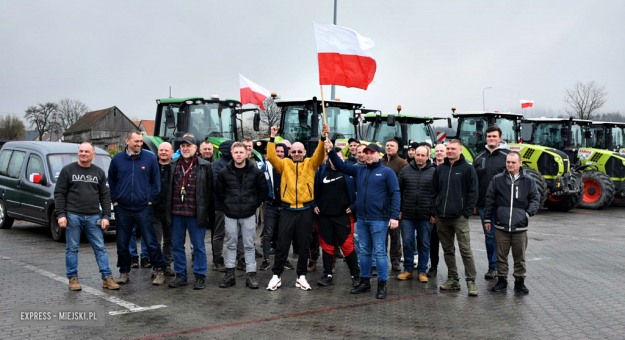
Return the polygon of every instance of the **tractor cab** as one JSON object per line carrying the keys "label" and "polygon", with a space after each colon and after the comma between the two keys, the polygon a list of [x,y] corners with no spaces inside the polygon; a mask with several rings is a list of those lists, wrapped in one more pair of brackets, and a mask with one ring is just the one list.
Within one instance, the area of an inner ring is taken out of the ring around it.
{"label": "tractor cab", "polygon": [[590,133],[589,143],[588,147],[610,150],[621,153],[620,152],[624,144],[623,128],[625,123],[595,121],[594,120],[590,126],[589,124],[588,130]]}
{"label": "tractor cab", "polygon": [[[323,123],[322,102],[315,97],[311,99],[286,99],[276,100],[276,104],[281,110],[281,115],[279,135],[291,143],[300,142],[304,144],[309,158],[314,153],[321,135],[321,131]],[[356,126],[359,124],[359,115],[362,104],[356,103],[346,102],[338,100],[325,101],[325,107],[327,122],[330,127],[330,133],[329,138],[333,141],[337,147],[346,147],[348,139],[353,138],[358,139]]]}
{"label": "tractor cab", "polygon": [[587,127],[592,123],[588,120],[560,118],[543,118],[534,118],[524,119],[522,124],[526,131],[530,131],[530,138],[526,141],[531,144],[535,144],[551,148],[565,152],[574,163],[577,158],[577,154],[580,148],[586,148],[590,135],[587,131]]}
{"label": "tractor cab", "polygon": [[451,118],[441,117],[416,116],[401,114],[401,106],[397,107],[398,114],[384,114],[379,111],[364,114],[364,122],[369,124],[369,128],[364,139],[369,142],[374,142],[383,144],[387,141],[393,139],[397,141],[400,146],[398,153],[399,156],[406,159],[408,156],[408,151],[410,143],[415,142],[419,143],[426,142],[434,147],[436,140],[436,135],[433,130],[432,125],[435,120],[447,120],[449,128],[451,125]]}

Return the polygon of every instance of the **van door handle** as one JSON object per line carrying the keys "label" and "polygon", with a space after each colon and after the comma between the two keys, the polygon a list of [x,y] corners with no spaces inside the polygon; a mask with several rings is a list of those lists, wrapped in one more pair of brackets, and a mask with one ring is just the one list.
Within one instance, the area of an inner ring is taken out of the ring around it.
{"label": "van door handle", "polygon": [[18,188],[22,187],[21,186],[22,181],[20,180],[18,180],[17,183],[16,187]]}

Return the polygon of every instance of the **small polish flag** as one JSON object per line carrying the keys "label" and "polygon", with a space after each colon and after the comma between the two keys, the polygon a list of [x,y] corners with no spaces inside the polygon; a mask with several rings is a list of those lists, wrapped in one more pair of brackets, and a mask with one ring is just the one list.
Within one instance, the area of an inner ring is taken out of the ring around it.
{"label": "small polish flag", "polygon": [[262,110],[266,110],[263,105],[263,101],[271,94],[268,90],[254,83],[240,74],[239,73],[240,88],[241,104],[252,104],[259,105]]}
{"label": "small polish flag", "polygon": [[439,142],[443,142],[446,138],[446,133],[442,132],[437,132],[437,141]]}
{"label": "small polish flag", "polygon": [[523,108],[533,107],[534,101],[535,100],[523,100],[521,99],[520,101],[522,109]]}
{"label": "small polish flag", "polygon": [[369,50],[375,46],[373,40],[362,36],[355,31],[347,28],[319,22],[313,22],[316,45],[318,56],[319,75],[320,85],[336,85],[359,88],[365,90],[373,80],[377,66]]}
{"label": "small polish flag", "polygon": [[29,181],[32,183],[40,183],[42,177],[41,174],[37,173],[31,173],[29,177]]}

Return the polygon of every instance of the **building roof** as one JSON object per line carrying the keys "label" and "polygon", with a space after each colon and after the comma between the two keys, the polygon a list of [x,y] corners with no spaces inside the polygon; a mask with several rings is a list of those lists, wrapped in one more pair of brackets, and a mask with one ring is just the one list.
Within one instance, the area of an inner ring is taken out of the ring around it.
{"label": "building roof", "polygon": [[116,108],[115,106],[101,110],[88,112],[81,117],[69,128],[64,132],[64,135],[68,134],[82,131],[89,130],[99,121],[104,117],[112,110]]}
{"label": "building roof", "polygon": [[[148,136],[153,136],[154,132],[155,122],[155,120],[142,120],[141,119],[140,124],[142,124],[143,128]],[[140,125],[138,124],[137,124],[135,125]]]}

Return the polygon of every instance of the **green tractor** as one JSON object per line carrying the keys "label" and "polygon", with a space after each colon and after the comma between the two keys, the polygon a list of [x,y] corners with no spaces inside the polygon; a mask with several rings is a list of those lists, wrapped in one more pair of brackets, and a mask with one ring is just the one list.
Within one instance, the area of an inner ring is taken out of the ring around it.
{"label": "green tractor", "polygon": [[562,211],[568,211],[580,204],[583,191],[582,174],[579,168],[571,167],[568,155],[560,150],[547,146],[528,144],[523,143],[519,136],[522,129],[521,124],[522,114],[507,112],[503,113],[497,112],[470,112],[458,113],[452,108],[452,116],[458,119],[457,137],[463,144],[463,154],[470,163],[486,146],[486,130],[489,126],[496,125],[502,130],[502,138],[507,144],[510,150],[517,151],[521,154],[523,163],[526,168],[526,174],[535,180],[541,199],[541,205],[551,210]]}
{"label": "green tractor", "polygon": [[[242,114],[249,111],[258,112],[258,109],[242,109],[239,101],[227,99],[222,101],[218,97],[214,96],[208,99],[201,97],[175,98],[156,99],[157,107],[155,122],[154,136],[144,136],[144,148],[156,153],[161,142],[168,142],[172,144],[175,151],[179,149],[181,139],[185,133],[192,133],[198,142],[206,140],[211,142],[215,146],[214,157],[219,158],[218,146],[226,140],[238,140],[243,137],[243,129],[240,123]],[[262,156],[254,150],[254,156],[257,161],[262,161]]]}
{"label": "green tractor", "polygon": [[395,139],[400,146],[398,153],[400,157],[407,159],[409,146],[411,142],[426,142],[433,146],[437,143],[436,134],[431,126],[435,120],[447,120],[449,126],[451,129],[451,118],[437,117],[416,116],[401,114],[401,106],[397,106],[398,114],[383,114],[379,111],[372,113],[366,113],[363,117],[365,123],[369,123],[369,127],[366,135],[363,139],[370,142],[375,142],[384,143],[388,140]]}
{"label": "green tractor", "polygon": [[[309,157],[313,154],[317,146],[323,122],[322,109],[322,102],[314,97],[310,99],[286,99],[276,100],[276,104],[281,110],[280,128],[275,141],[287,140],[291,143],[300,142],[304,144]],[[329,138],[334,141],[336,147],[346,149],[350,138],[358,139],[357,130],[362,104],[333,100],[325,101],[326,117],[331,132]],[[258,112],[254,118],[254,130],[259,131],[260,115]],[[266,143],[269,139],[261,139],[259,143]]]}

